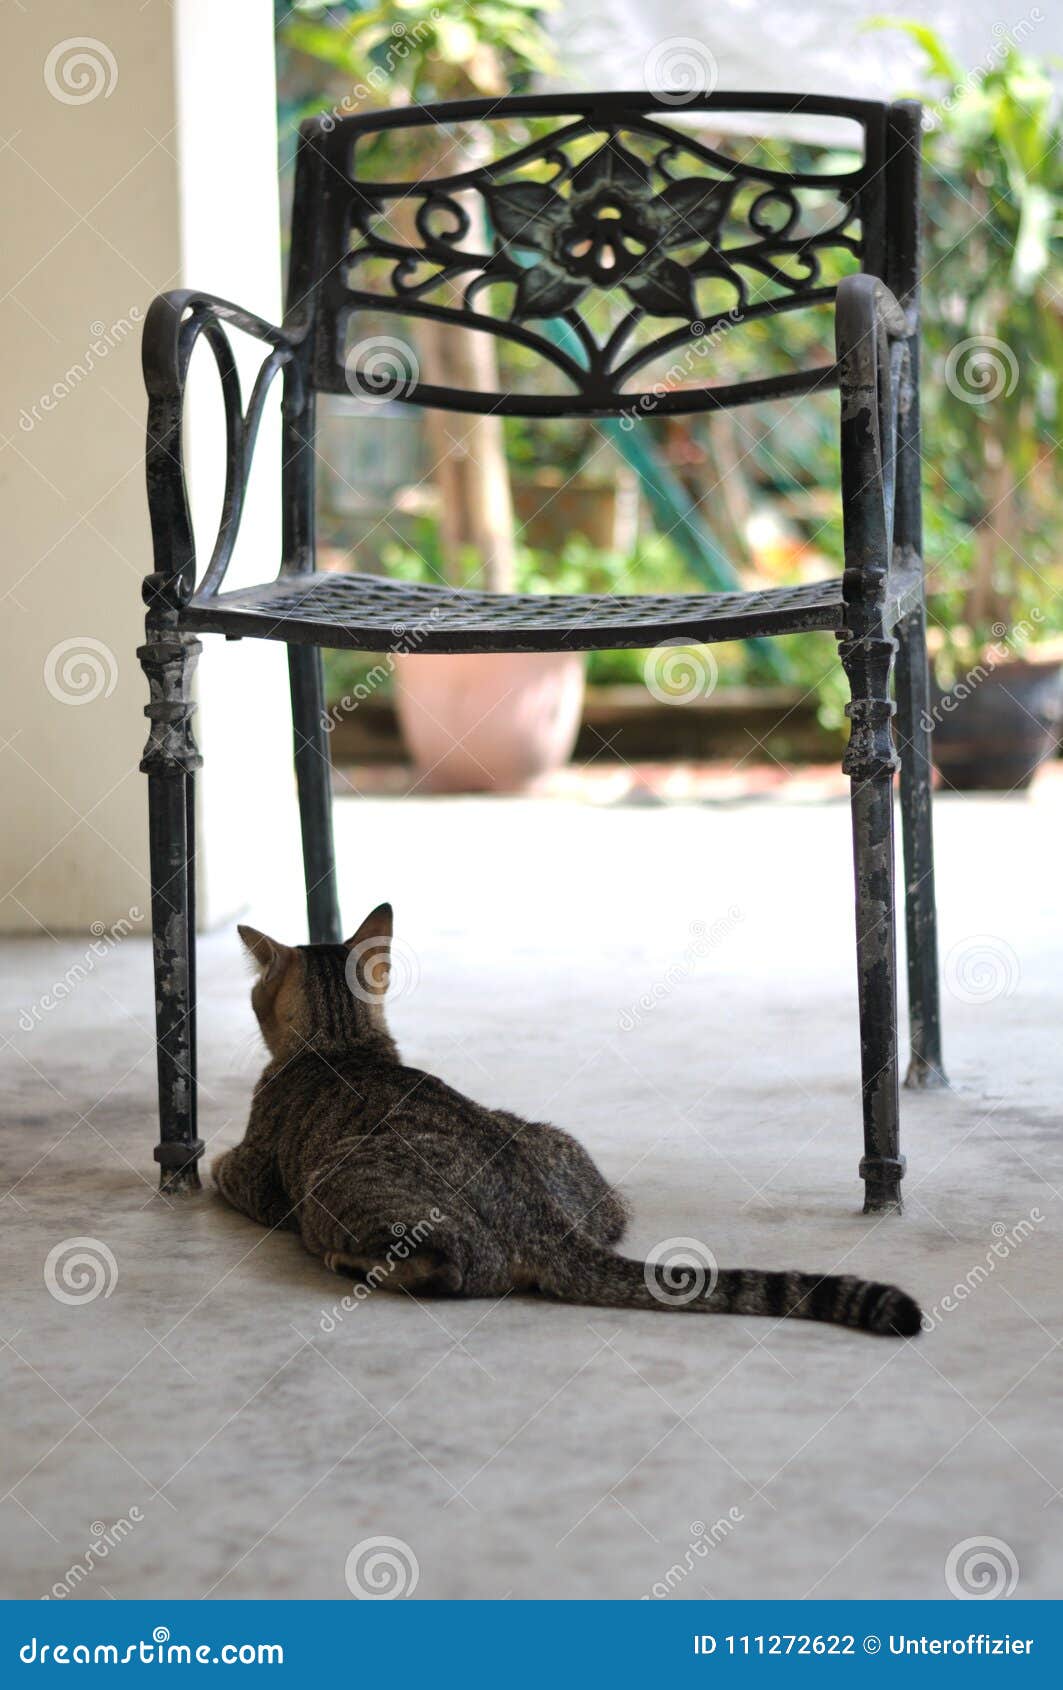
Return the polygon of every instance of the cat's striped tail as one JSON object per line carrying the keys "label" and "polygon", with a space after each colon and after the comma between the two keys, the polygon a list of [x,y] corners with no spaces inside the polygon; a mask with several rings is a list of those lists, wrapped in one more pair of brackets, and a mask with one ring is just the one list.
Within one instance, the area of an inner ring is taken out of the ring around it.
{"label": "cat's striped tail", "polygon": [[824,1276],[794,1271],[718,1270],[704,1266],[642,1262],[611,1254],[587,1240],[568,1239],[563,1257],[560,1253],[537,1275],[540,1290],[567,1302],[603,1307],[621,1307],[704,1314],[734,1314],[821,1321],[890,1336],[913,1337],[921,1328],[921,1312],[913,1299],[897,1287],[848,1276]]}

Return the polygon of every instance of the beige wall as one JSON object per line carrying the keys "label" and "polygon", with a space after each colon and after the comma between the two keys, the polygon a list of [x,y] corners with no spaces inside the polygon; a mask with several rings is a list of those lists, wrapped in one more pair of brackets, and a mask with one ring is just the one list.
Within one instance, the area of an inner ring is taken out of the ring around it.
{"label": "beige wall", "polygon": [[[151,565],[143,473],[144,398],[139,362],[140,323],[153,294],[171,286],[198,285],[226,295],[275,320],[280,308],[271,0],[182,0],[139,7],[125,0],[57,1],[0,13],[0,188],[6,213],[0,268],[3,559],[0,570],[4,655],[0,681],[5,826],[0,834],[0,924],[7,930],[80,930],[147,909],[145,781],[136,768],[145,736],[143,680],[134,653],[143,632],[139,580]],[[270,864],[261,842],[294,830],[283,650],[205,642],[197,728],[206,763],[201,783],[203,894],[207,922],[225,919],[252,895]],[[261,436],[257,496],[249,510],[233,581],[267,577],[276,568],[276,427]],[[205,369],[196,381],[192,471],[206,542],[218,496],[212,385]]]}

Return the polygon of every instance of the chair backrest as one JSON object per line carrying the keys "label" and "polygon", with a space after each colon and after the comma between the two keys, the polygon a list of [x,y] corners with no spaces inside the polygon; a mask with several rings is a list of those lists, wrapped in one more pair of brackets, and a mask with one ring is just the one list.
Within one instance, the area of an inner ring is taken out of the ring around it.
{"label": "chair backrest", "polygon": [[[310,376],[315,388],[456,410],[529,416],[633,416],[702,410],[834,384],[834,366],[818,347],[769,369],[765,318],[829,305],[842,275],[859,269],[880,278],[908,303],[916,290],[920,107],[784,94],[712,94],[691,99],[632,93],[513,97],[313,119],[302,128],[293,211],[288,320],[311,317]],[[706,145],[714,113],[757,113],[845,121],[852,141],[821,170],[773,169],[768,151],[748,139]],[[503,391],[481,391],[468,374],[476,360],[459,361],[460,381],[421,379],[448,369],[438,353],[420,369],[417,320],[482,332],[510,343],[517,373]],[[737,354],[739,329],[745,341],[736,381],[715,381],[725,339]],[[408,339],[364,328],[398,317],[415,325]]]}

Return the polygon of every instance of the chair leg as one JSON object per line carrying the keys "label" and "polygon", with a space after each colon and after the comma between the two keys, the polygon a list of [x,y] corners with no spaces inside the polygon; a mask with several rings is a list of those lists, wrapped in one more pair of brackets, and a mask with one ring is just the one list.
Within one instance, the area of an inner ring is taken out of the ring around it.
{"label": "chair leg", "polygon": [[321,653],[316,647],[290,646],[288,650],[293,719],[294,753],[300,815],[310,943],[340,943],[342,939],[336,883],[328,734],[324,724],[324,694]]}
{"label": "chair leg", "polygon": [[160,1166],[160,1188],[171,1195],[199,1188],[198,1161],[205,1147],[197,1135],[196,1045],[194,771],[201,763],[192,732],[191,678],[201,648],[199,642],[173,630],[149,628],[146,644],[137,652],[149,682],[150,700],[145,712],[152,725],[140,768],[149,776],[149,834],[160,1136],[154,1155]]}
{"label": "chair leg", "polygon": [[897,763],[889,727],[894,708],[889,699],[889,679],[896,642],[888,639],[868,638],[842,644],[841,653],[853,696],[847,710],[853,726],[842,767],[850,777],[854,854],[857,960],[861,1051],[864,1152],[859,1172],[865,1183],[865,1214],[901,1210],[900,1183],[905,1169],[899,1140],[893,783]]}
{"label": "chair leg", "polygon": [[907,615],[898,626],[899,646],[896,674],[897,722],[901,764],[900,799],[905,876],[906,946],[910,1027],[910,1059],[905,1082],[907,1088],[929,1088],[947,1084],[942,1061],[940,1021],[939,981],[932,827],[932,772],[929,731],[929,687],[925,631],[925,607],[921,605]]}

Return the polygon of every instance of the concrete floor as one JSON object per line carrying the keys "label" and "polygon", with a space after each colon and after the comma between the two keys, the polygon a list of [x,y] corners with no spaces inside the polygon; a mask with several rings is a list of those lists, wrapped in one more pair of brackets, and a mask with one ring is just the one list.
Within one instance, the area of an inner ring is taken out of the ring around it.
{"label": "concrete floor", "polygon": [[[381,897],[394,899],[399,932],[393,1026],[406,1055],[484,1099],[573,1129],[633,1201],[635,1251],[675,1237],[706,1241],[723,1265],[798,1266],[896,1279],[939,1315],[933,1331],[905,1345],[807,1325],[588,1311],[513,1297],[496,1306],[376,1297],[334,1318],[344,1287],[284,1235],[266,1235],[207,1192],[176,1207],[153,1195],[153,1073],[148,944],[129,936],[86,964],[84,941],[10,943],[2,974],[5,1079],[4,1520],[3,1596],[342,1597],[354,1546],[386,1536],[400,1584],[417,1564],[416,1597],[736,1597],[946,1596],[949,1552],[965,1577],[970,1540],[1001,1539],[990,1552],[1016,1597],[1057,1596],[1061,1579],[1060,1255],[1063,1004],[1059,788],[1050,780],[1028,800],[943,800],[938,817],[949,1092],[904,1096],[908,1207],[902,1219],[864,1220],[858,1212],[859,1121],[847,807],[840,802],[595,806],[568,801],[344,801],[337,806],[345,914],[352,926]],[[235,936],[222,932],[201,943],[202,1132],[217,1148],[239,1138],[259,1057]],[[275,901],[251,917],[284,938],[302,937],[294,865]],[[80,1292],[62,1267],[81,1239],[99,1271]],[[79,983],[52,1009],[40,997],[80,963]]]}

